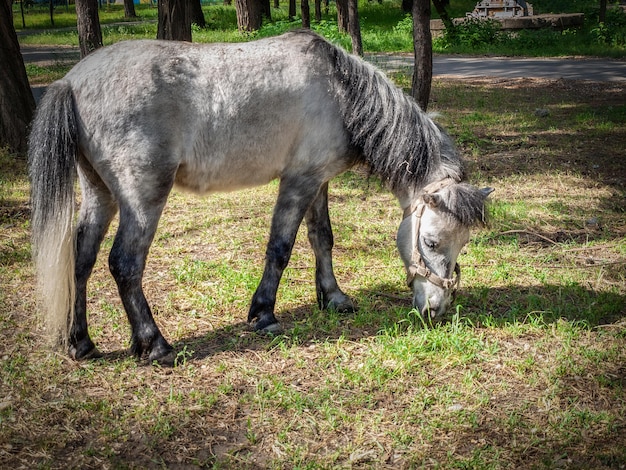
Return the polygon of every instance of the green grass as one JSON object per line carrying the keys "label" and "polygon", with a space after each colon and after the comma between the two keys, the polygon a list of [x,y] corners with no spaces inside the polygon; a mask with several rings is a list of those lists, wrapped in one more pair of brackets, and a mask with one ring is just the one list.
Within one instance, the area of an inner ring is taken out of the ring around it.
{"label": "green grass", "polygon": [[[626,14],[611,10],[605,23],[598,25],[596,2],[582,0],[578,4],[535,6],[535,13],[554,12],[571,12],[575,5],[586,15],[586,23],[582,28],[566,30],[562,32],[545,29],[534,31],[528,30],[512,33],[500,32],[487,25],[470,24],[462,28],[456,39],[450,37],[436,38],[433,45],[435,52],[447,53],[539,56],[588,55],[620,58],[626,56]],[[365,52],[413,52],[411,17],[402,12],[398,0],[386,0],[381,2],[360,2],[360,17],[363,43]],[[193,40],[197,42],[238,42],[266,36],[272,36],[300,26],[301,20],[288,21],[287,5],[281,4],[280,8],[272,10],[272,20],[265,22],[260,31],[253,34],[243,34],[237,31],[236,16],[234,6],[214,5],[205,5],[203,9],[208,26],[203,29],[193,27]],[[50,23],[49,13],[45,10],[36,9],[28,12],[24,19],[26,27],[22,27],[22,18],[17,10],[14,15],[14,24],[17,31],[24,33],[19,37],[22,44],[47,44],[78,45],[78,40],[75,28],[75,14],[70,6],[69,13],[63,8],[56,8],[54,29]],[[145,5],[136,5],[141,22],[137,24],[126,21],[123,16],[123,8],[117,4],[99,11],[104,43],[109,44],[125,39],[156,38],[156,8]],[[331,40],[349,49],[351,45],[349,36],[338,32],[335,8],[331,7],[320,22],[313,22],[312,28]],[[465,13],[473,9],[475,2],[453,2],[450,12],[453,17],[464,17]]]}
{"label": "green grass", "polygon": [[[30,256],[28,186],[24,160],[0,151],[0,468],[142,468],[188,466],[215,468],[473,468],[619,468],[626,463],[626,417],[624,366],[626,359],[626,229],[624,213],[626,122],[620,85],[537,80],[515,80],[494,84],[487,80],[433,82],[434,107],[468,159],[469,180],[478,185],[495,187],[488,226],[475,232],[461,257],[462,288],[444,324],[430,325],[413,312],[393,240],[401,215],[394,198],[374,179],[352,171],[332,182],[330,204],[336,239],[335,266],[339,282],[360,308],[352,315],[321,312],[315,302],[313,260],[303,227],[278,294],[277,313],[286,333],[272,338],[255,335],[245,323],[249,301],[261,274],[276,185],[202,198],[173,192],[151,250],[144,286],[159,326],[178,351],[176,369],[141,364],[128,355],[130,329],[106,263],[115,226],[105,240],[89,286],[89,328],[105,359],[77,364],[47,345],[39,324]],[[537,106],[550,110],[549,117],[534,116]],[[409,80],[397,74],[400,85]]]}

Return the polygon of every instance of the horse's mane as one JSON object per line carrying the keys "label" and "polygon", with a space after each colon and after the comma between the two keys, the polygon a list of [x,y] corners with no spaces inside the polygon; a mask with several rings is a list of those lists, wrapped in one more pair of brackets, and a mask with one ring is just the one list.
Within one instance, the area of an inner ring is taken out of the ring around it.
{"label": "horse's mane", "polygon": [[465,177],[463,163],[450,138],[418,105],[415,101],[399,89],[380,71],[371,65],[335,46],[313,33],[308,33],[313,36],[310,47],[328,56],[333,91],[339,104],[352,145],[361,156],[357,157],[393,189],[408,188],[418,190],[429,182],[448,177],[460,182]]}

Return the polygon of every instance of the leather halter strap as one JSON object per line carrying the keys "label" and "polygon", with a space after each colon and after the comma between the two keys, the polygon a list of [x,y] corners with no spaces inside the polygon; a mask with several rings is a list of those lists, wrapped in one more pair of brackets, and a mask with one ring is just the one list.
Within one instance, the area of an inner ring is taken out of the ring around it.
{"label": "leather halter strap", "polygon": [[450,278],[445,278],[434,273],[426,266],[419,249],[419,237],[421,221],[426,205],[423,195],[428,194],[433,194],[450,185],[456,182],[451,178],[447,178],[430,184],[424,187],[415,202],[404,211],[404,217],[415,216],[415,225],[414,229],[415,237],[415,243],[411,255],[411,262],[407,269],[407,286],[411,286],[416,277],[422,277],[437,286],[445,290],[457,289],[460,283],[461,272],[459,264],[455,263],[454,273],[454,277]]}

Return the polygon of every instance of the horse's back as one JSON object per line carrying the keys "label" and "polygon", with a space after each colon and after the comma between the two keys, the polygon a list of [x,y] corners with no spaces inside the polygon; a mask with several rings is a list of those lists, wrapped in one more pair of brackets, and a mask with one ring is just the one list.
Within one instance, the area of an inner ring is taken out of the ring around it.
{"label": "horse's back", "polygon": [[95,167],[111,168],[110,160],[115,159],[139,167],[144,171],[159,165],[178,168],[176,182],[198,192],[232,189],[265,183],[296,166],[328,166],[338,155],[347,152],[345,132],[328,83],[329,60],[310,48],[317,37],[307,34],[289,34],[279,37],[238,44],[202,44],[152,40],[126,41],[96,51],[75,66],[65,78],[71,82],[77,108],[81,118],[81,146],[89,162]]}

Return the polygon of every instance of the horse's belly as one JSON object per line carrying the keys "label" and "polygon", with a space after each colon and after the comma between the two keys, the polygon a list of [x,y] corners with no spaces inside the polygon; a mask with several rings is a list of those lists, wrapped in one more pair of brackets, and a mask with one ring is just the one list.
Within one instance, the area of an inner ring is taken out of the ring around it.
{"label": "horse's belly", "polygon": [[232,160],[228,163],[214,164],[196,164],[182,163],[177,171],[175,182],[179,188],[201,194],[230,191],[262,185],[266,184],[280,176],[281,172],[280,166],[267,161],[265,165],[249,161],[245,164],[236,160]]}

